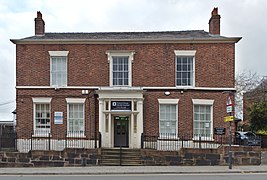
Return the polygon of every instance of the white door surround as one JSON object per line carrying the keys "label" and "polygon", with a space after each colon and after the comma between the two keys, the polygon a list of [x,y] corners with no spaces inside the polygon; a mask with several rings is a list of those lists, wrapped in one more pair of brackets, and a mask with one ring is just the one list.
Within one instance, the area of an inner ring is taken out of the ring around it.
{"label": "white door surround", "polygon": [[102,137],[101,147],[110,148],[114,148],[114,117],[118,116],[121,117],[128,117],[128,121],[129,121],[128,125],[129,141],[129,148],[141,148],[141,135],[143,132],[143,100],[144,100],[143,96],[144,90],[128,89],[123,90],[121,89],[116,89],[108,88],[104,90],[97,90],[96,93],[98,94],[99,106],[99,132],[101,133]]}

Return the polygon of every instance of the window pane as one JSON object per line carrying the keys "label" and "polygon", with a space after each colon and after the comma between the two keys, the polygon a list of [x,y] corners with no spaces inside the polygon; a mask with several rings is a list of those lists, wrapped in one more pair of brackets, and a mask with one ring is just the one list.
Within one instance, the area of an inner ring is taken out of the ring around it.
{"label": "window pane", "polygon": [[52,85],[59,86],[66,86],[67,84],[67,58],[65,57],[51,57],[51,65],[52,63],[51,72],[51,81]]}
{"label": "window pane", "polygon": [[84,109],[83,104],[69,104],[69,120],[68,118],[69,127],[68,131],[71,133],[83,133],[84,131]]}
{"label": "window pane", "polygon": [[50,132],[50,104],[35,104],[35,127],[36,133],[38,133],[45,134]]}
{"label": "window pane", "polygon": [[176,68],[176,85],[179,86],[192,86],[193,84],[193,57],[177,57]]}
{"label": "window pane", "polygon": [[129,70],[128,63],[128,57],[112,57],[113,61],[113,70],[112,68],[113,74],[113,85],[128,85],[129,83],[129,75],[128,68]]}
{"label": "window pane", "polygon": [[160,104],[159,117],[159,126],[160,133],[161,135],[166,134],[170,134],[175,136],[177,131],[177,119],[176,105],[170,104]]}
{"label": "window pane", "polygon": [[194,105],[194,124],[193,122],[194,128],[194,134],[198,134],[205,137],[210,137],[211,129],[211,125],[212,121],[211,116],[211,106],[209,105]]}

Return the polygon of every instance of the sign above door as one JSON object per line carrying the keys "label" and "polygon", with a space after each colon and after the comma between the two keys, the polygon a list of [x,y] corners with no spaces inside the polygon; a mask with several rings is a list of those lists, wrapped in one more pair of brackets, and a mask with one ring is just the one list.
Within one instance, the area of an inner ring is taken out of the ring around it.
{"label": "sign above door", "polygon": [[131,103],[132,105],[131,101],[111,101],[111,110],[114,111],[131,111]]}

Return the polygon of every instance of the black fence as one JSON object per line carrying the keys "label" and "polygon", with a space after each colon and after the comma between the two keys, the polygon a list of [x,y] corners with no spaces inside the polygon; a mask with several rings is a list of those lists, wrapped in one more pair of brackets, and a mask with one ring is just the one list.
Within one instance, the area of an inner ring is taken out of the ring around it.
{"label": "black fence", "polygon": [[17,150],[20,152],[27,152],[31,150],[56,150],[61,151],[67,148],[81,148],[88,149],[97,148],[101,147],[101,134],[99,133],[85,131],[83,132],[67,132],[55,131],[47,132],[41,131],[43,132],[37,131],[33,132],[27,131],[23,131],[19,130],[21,131],[11,133],[7,133],[1,134],[0,140],[4,139],[0,145],[0,149],[3,149],[8,144],[12,144],[11,149]]}
{"label": "black fence", "polygon": [[[86,149],[101,148],[101,134],[97,132],[91,132],[87,131],[83,132],[68,132],[60,131],[42,132],[20,131],[14,132],[16,131],[2,131],[0,134],[0,150],[7,150],[23,152],[27,152],[31,150],[57,150],[61,151],[67,148],[82,148]],[[224,144],[229,145],[229,135],[220,135],[208,134],[210,135],[198,134],[194,135],[190,134],[180,134],[177,136],[173,134],[168,134],[148,135],[142,134],[141,139],[141,148],[148,149],[152,149],[165,151],[174,151],[178,150],[182,148],[204,148],[215,149],[219,147]],[[261,140],[259,136],[254,140],[248,141],[241,140],[233,136],[232,141],[232,145],[253,146],[262,146]]]}
{"label": "black fence", "polygon": [[142,134],[141,141],[141,148],[148,149],[165,150],[169,151],[174,150],[178,150],[182,148],[206,148],[215,149],[219,147],[224,144],[229,144],[229,136],[225,135],[216,135],[208,134],[210,135],[198,134],[193,135],[191,134],[184,134],[177,136],[170,134],[150,135],[146,135]]}

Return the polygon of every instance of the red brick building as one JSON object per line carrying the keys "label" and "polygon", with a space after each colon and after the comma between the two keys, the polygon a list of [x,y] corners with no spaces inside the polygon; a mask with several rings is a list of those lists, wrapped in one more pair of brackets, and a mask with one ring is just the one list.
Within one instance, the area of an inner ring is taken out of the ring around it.
{"label": "red brick building", "polygon": [[225,104],[228,95],[221,92],[228,91],[234,91],[235,61],[235,44],[242,38],[236,37],[225,37],[220,35],[220,15],[215,7],[209,22],[209,33],[202,30],[154,32],[115,32],[93,33],[45,33],[45,24],[41,13],[37,11],[37,18],[35,18],[35,36],[11,40],[16,46],[17,133],[21,144],[26,143],[29,136],[24,132],[31,133],[31,137],[39,138],[46,137],[50,134],[52,140],[59,141],[68,137],[75,141],[75,137],[82,137],[94,143],[101,133],[101,147],[113,147],[122,146],[132,148],[141,148],[141,134],[163,137],[167,135],[177,138],[184,134],[190,134],[192,139],[198,134],[212,141],[215,127],[227,127],[222,118],[227,115]]}

